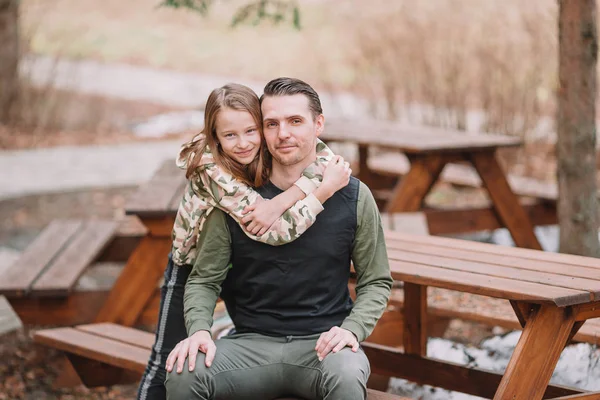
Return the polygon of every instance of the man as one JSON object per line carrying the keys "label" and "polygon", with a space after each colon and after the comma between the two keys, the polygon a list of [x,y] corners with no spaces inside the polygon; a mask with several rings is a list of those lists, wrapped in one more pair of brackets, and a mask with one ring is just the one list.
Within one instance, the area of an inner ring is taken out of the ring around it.
{"label": "man", "polygon": [[[297,240],[284,246],[273,247],[248,239],[236,222],[217,209],[210,215],[199,239],[198,256],[187,283],[184,304],[187,329],[190,336],[174,349],[167,362],[168,376],[166,382],[168,399],[271,399],[286,395],[310,399],[332,399],[349,400],[366,398],[366,384],[370,371],[369,363],[359,345],[370,333],[386,306],[392,282],[379,214],[370,190],[355,178],[351,178],[349,184],[329,198],[314,225]],[[271,198],[291,186],[316,158],[316,140],[325,126],[318,94],[307,84],[297,79],[279,78],[268,83],[261,98],[265,141],[273,158],[270,182],[258,190],[264,198]],[[220,293],[236,328],[236,333],[213,342],[210,335],[213,310]],[[351,260],[357,273],[356,300],[352,305],[347,286]]]}

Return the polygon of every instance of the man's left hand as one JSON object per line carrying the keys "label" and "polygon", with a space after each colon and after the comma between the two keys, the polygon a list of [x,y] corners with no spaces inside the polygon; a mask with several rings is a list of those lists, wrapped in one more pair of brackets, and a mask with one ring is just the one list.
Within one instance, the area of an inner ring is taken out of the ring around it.
{"label": "man's left hand", "polygon": [[318,340],[315,348],[320,362],[331,352],[336,353],[341,350],[346,346],[351,347],[353,352],[357,352],[359,348],[359,344],[357,339],[353,333],[345,329],[338,327],[333,327],[328,331],[321,334]]}

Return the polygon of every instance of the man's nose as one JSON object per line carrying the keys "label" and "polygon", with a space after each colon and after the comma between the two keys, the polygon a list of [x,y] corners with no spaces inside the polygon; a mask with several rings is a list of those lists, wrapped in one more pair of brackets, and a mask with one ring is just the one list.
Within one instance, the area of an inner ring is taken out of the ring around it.
{"label": "man's nose", "polygon": [[287,124],[281,124],[279,128],[278,135],[279,139],[283,139],[282,140],[289,138],[291,135],[289,128]]}

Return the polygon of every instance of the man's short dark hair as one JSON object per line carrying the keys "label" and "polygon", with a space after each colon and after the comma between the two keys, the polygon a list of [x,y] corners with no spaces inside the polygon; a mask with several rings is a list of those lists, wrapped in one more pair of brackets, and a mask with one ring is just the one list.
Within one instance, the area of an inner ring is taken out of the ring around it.
{"label": "man's short dark hair", "polygon": [[301,80],[293,78],[281,77],[272,80],[266,84],[263,94],[260,98],[261,105],[265,97],[270,96],[289,96],[299,94],[306,96],[309,102],[309,107],[314,119],[323,113],[319,96],[315,90],[308,84]]}

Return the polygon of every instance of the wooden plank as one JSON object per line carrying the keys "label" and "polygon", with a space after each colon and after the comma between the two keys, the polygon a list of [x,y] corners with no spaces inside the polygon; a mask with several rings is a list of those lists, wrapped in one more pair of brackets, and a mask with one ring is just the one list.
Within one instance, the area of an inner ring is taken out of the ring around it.
{"label": "wooden plank", "polygon": [[96,262],[126,262],[129,257],[140,241],[147,233],[147,229],[136,216],[125,216],[119,223],[117,230],[109,242],[106,247],[95,261]]}
{"label": "wooden plank", "polygon": [[143,348],[129,345],[116,341],[104,338],[72,328],[66,327],[37,331],[34,335],[34,341],[41,344],[69,353],[99,361],[106,364],[135,371],[141,373],[144,371],[150,354],[150,349]]}
{"label": "wooden plank", "polygon": [[527,215],[519,203],[517,196],[513,193],[499,164],[495,156],[494,152],[480,152],[471,154],[470,158],[485,186],[493,203],[495,209],[499,217],[510,232],[514,241],[518,247],[522,247],[541,250],[541,246],[534,233],[533,226]]}
{"label": "wooden plank", "polygon": [[[489,207],[476,208],[459,208],[437,209],[434,208],[422,210],[426,215],[430,233],[432,235],[442,235],[492,230],[503,228],[504,224],[499,219],[493,208]],[[552,225],[557,223],[556,209],[554,205],[546,203],[538,204],[523,204],[522,206],[532,222],[535,226]]]}
{"label": "wooden plank", "polygon": [[571,311],[548,305],[543,305],[538,309],[534,310],[529,318],[511,358],[493,400],[516,399],[541,400],[543,396],[561,353],[565,346],[574,323],[574,317]]}
{"label": "wooden plank", "polygon": [[[453,363],[404,353],[397,349],[370,343],[363,343],[362,346],[370,361],[372,372],[381,375],[406,379],[424,385],[430,385],[486,398],[492,398],[502,378],[500,373],[485,370],[478,368],[467,367]],[[545,398],[576,394],[584,392],[575,388],[571,388],[554,385],[549,385],[546,393]]]}
{"label": "wooden plank", "polygon": [[76,291],[71,293],[68,297],[51,298],[40,298],[34,297],[16,298],[11,300],[11,304],[25,325],[31,325],[46,326],[50,325],[54,326],[58,325],[67,326],[88,323],[92,322],[108,296],[108,291]]}
{"label": "wooden plank", "polygon": [[530,316],[533,309],[539,307],[539,305],[523,302],[510,301],[511,306],[517,317],[519,321],[521,328],[525,327],[526,323]]}
{"label": "wooden plank", "polygon": [[97,317],[95,322],[111,322],[131,326],[138,320],[146,305],[150,300],[163,274],[169,252],[171,248],[171,241],[167,238],[159,238],[148,235],[141,241],[121,273]]}
{"label": "wooden plank", "polygon": [[71,364],[75,374],[79,377],[81,381],[86,387],[91,388],[103,386],[107,386],[129,384],[135,383],[140,381],[141,375],[139,372],[132,372],[119,367],[112,366],[98,361],[72,354],[67,354],[67,358]]}
{"label": "wooden plank", "polygon": [[[596,301],[591,303],[583,304],[575,308],[575,317],[576,321],[582,321],[600,317],[600,301]],[[600,326],[600,318],[595,321]]]}
{"label": "wooden plank", "polygon": [[394,248],[388,248],[388,255],[389,259],[425,265],[459,271],[470,272],[483,275],[506,278],[526,282],[538,283],[544,285],[573,289],[580,291],[585,291],[590,292],[592,300],[600,298],[600,280],[594,280],[540,271],[533,271],[526,269],[517,268],[484,262],[475,262],[462,259],[454,259],[430,249],[429,255],[428,253],[413,252],[410,244],[402,243],[397,243]]}
{"label": "wooden plank", "polygon": [[175,214],[166,215],[158,216],[151,218],[144,218],[144,223],[148,230],[151,235],[155,237],[160,237],[171,241],[171,235],[175,220]]}
{"label": "wooden plank", "polygon": [[326,128],[321,137],[324,141],[338,141],[392,148],[408,153],[414,154],[425,153],[429,154],[434,153],[487,150],[502,147],[513,147],[521,145],[522,141],[518,138],[492,134],[475,134],[451,129],[419,126],[411,126],[387,121],[375,120],[359,120],[345,121],[341,119],[328,119]]}
{"label": "wooden plank", "polygon": [[600,269],[600,259],[596,258],[557,253],[553,253],[515,247],[510,247],[464,240],[431,236],[426,237],[420,236],[409,235],[399,232],[388,231],[386,234],[386,239],[397,240],[427,244],[431,246],[444,247],[466,250],[477,253],[481,253],[500,256],[504,255],[511,259],[525,259],[562,264],[564,268],[570,268],[574,266],[589,267],[595,270]]}
{"label": "wooden plank", "polygon": [[50,223],[36,238],[27,248],[20,258],[0,276],[0,294],[4,294],[10,297],[16,297],[25,295],[35,280],[69,242],[82,225],[82,222],[77,220],[55,220]]}
{"label": "wooden plank", "polygon": [[[181,196],[181,189],[185,183],[185,174],[180,170],[176,170],[166,164],[164,164],[150,181],[140,187],[141,188],[129,198],[125,207],[126,213],[130,215],[147,216],[164,213],[167,211],[177,212],[171,208],[174,197]],[[170,161],[169,164],[174,164]]]}
{"label": "wooden plank", "polygon": [[393,279],[417,284],[437,287],[510,300],[529,301],[536,303],[550,303],[562,307],[589,302],[591,297],[590,293],[571,289],[550,286],[504,278],[496,277],[429,266],[421,264],[417,265],[403,261],[389,260]]}
{"label": "wooden plank", "polygon": [[394,188],[392,197],[388,202],[386,206],[385,211],[389,213],[419,211],[422,207],[423,201],[437,180],[442,169],[448,160],[443,155],[430,155],[423,157],[416,157],[411,160],[411,168],[409,172]]}
{"label": "wooden plank", "polygon": [[20,319],[13,309],[4,296],[0,296],[0,337],[4,334],[8,333],[21,328],[23,325]]}
{"label": "wooden plank", "polygon": [[45,271],[43,275],[36,280],[32,287],[33,294],[37,296],[49,296],[66,295],[70,292],[77,281],[84,271],[105,247],[113,235],[118,225],[116,221],[86,221],[76,235],[74,235],[65,248],[52,262]]}
{"label": "wooden plank", "polygon": [[404,283],[404,318],[403,337],[404,349],[407,354],[413,354],[426,357],[427,351],[427,287],[407,282]]}
{"label": "wooden plank", "polygon": [[426,215],[422,212],[407,212],[403,213],[397,213],[391,214],[392,219],[393,223],[393,230],[412,234],[425,235],[429,235],[428,223]]}
{"label": "wooden plank", "polygon": [[111,323],[95,323],[97,324],[78,325],[76,329],[102,337],[117,341],[123,343],[147,349],[151,349],[155,341],[155,335],[151,333]]}

